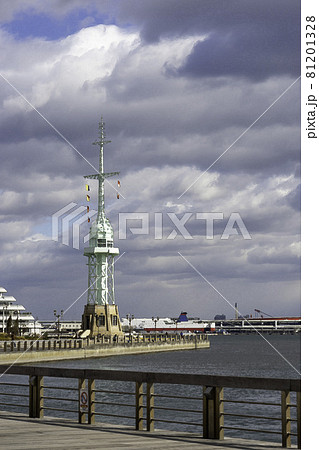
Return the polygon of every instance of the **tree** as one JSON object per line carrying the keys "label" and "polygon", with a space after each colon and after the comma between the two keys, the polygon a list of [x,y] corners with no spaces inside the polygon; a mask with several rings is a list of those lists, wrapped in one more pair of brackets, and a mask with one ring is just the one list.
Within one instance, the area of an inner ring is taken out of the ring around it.
{"label": "tree", "polygon": [[12,329],[12,333],[16,336],[19,336],[20,335],[19,330],[19,321],[18,316],[14,322]]}
{"label": "tree", "polygon": [[6,328],[6,333],[9,334],[11,333],[12,327],[12,317],[10,314],[9,317],[7,321]]}

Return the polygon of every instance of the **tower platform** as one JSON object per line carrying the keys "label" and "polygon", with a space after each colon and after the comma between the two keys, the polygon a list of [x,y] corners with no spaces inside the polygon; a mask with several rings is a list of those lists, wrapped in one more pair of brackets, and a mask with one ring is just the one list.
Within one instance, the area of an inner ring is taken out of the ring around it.
{"label": "tower platform", "polygon": [[90,330],[90,336],[92,337],[101,335],[112,336],[116,335],[118,336],[123,334],[117,305],[108,305],[86,304],[84,310],[82,317],[83,330]]}

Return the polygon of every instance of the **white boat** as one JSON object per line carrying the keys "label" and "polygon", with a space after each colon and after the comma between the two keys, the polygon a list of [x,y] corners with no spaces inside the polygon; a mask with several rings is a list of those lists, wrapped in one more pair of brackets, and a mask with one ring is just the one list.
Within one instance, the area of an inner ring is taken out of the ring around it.
{"label": "white boat", "polygon": [[181,312],[181,313],[178,319],[166,318],[122,318],[122,325],[124,330],[130,328],[137,331],[143,332],[174,332],[183,333],[187,332],[200,333],[211,332],[215,331],[215,323],[211,322],[203,321],[199,319],[187,319],[187,312]]}

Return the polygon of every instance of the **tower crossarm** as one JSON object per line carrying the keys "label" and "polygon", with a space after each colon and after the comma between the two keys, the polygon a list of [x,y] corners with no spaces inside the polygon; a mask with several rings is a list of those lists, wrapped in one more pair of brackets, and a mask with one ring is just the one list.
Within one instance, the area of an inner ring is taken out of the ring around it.
{"label": "tower crossarm", "polygon": [[112,172],[110,173],[101,173],[90,175],[83,176],[85,177],[83,178],[92,179],[104,179],[109,178],[113,176],[118,175],[121,173],[119,172]]}

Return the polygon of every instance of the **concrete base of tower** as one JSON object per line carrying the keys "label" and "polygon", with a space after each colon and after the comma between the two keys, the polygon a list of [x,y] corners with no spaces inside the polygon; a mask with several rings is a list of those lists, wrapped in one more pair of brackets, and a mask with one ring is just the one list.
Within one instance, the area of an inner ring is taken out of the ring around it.
{"label": "concrete base of tower", "polygon": [[92,337],[101,335],[112,336],[118,336],[123,334],[117,305],[106,305],[86,304],[84,310],[82,317],[82,327],[83,331],[90,330],[90,336]]}

